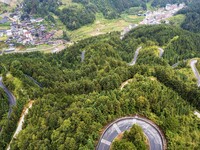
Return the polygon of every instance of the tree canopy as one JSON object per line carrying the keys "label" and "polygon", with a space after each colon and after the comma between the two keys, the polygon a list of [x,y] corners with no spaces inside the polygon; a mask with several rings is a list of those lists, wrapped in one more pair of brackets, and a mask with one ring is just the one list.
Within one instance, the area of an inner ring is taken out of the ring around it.
{"label": "tree canopy", "polygon": [[[83,40],[56,54],[44,54],[39,52],[19,54],[8,54],[0,56],[0,70],[3,77],[4,83],[13,93],[17,99],[17,104],[13,111],[10,119],[5,122],[0,138],[0,147],[5,148],[10,141],[12,134],[15,130],[16,126],[24,105],[30,100],[35,101],[26,118],[22,130],[11,145],[11,149],[15,150],[20,149],[52,149],[67,150],[94,149],[99,138],[102,130],[108,123],[118,118],[135,114],[140,114],[155,122],[163,131],[167,139],[168,149],[198,149],[200,146],[200,131],[199,120],[193,115],[194,109],[200,110],[200,91],[196,85],[196,81],[191,79],[191,75],[185,74],[181,69],[189,69],[183,65],[178,69],[173,69],[169,63],[176,62],[176,55],[178,55],[180,60],[183,58],[199,57],[198,47],[199,35],[181,29],[163,25],[156,26],[144,26],[137,28],[132,31],[122,40],[120,40],[120,34],[115,32]],[[133,58],[135,50],[140,46],[143,47],[139,53],[136,65],[130,67],[128,64]],[[158,54],[158,47],[163,47],[165,51],[162,59]],[[121,90],[120,85],[131,78],[131,82]],[[81,53],[85,50],[85,59],[81,63]],[[128,142],[123,145],[134,148],[132,143]],[[40,87],[28,77],[31,77],[41,85]]]}

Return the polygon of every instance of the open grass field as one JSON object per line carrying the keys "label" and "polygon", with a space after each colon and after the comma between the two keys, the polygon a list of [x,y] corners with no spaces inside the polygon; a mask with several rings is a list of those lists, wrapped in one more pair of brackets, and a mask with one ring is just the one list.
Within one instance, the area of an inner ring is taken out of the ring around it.
{"label": "open grass field", "polygon": [[79,29],[73,31],[69,31],[69,35],[70,35],[72,41],[78,41],[92,36],[96,36],[98,35],[107,33],[115,31],[121,31],[126,27],[131,24],[135,24],[138,23],[143,20],[144,17],[139,17],[139,16],[123,14],[121,17],[122,18],[110,20],[104,18],[102,14],[101,15],[100,13],[96,15],[96,21],[92,24],[87,25],[82,27]]}

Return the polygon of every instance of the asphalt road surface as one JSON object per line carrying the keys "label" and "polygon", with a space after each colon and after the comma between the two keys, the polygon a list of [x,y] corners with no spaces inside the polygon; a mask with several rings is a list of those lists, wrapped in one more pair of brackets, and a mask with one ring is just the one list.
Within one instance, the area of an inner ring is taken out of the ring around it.
{"label": "asphalt road surface", "polygon": [[81,62],[84,62],[85,56],[85,51],[82,51],[81,56]]}
{"label": "asphalt road surface", "polygon": [[135,53],[134,57],[131,63],[128,64],[131,66],[135,65],[135,64],[137,60],[137,58],[139,54],[139,52],[142,48],[143,47],[139,47],[139,49],[138,47]]}
{"label": "asphalt road surface", "polygon": [[31,80],[37,85],[41,88],[42,88],[42,85],[38,82],[32,77],[26,74],[24,75]]}
{"label": "asphalt road surface", "polygon": [[178,62],[174,64],[173,63],[172,68],[176,68],[179,64],[179,62]]}
{"label": "asphalt road surface", "polygon": [[141,118],[137,116],[133,117],[130,117],[122,118],[116,121],[109,125],[103,133],[96,148],[96,150],[109,150],[112,142],[119,134],[127,130],[128,130],[135,124],[139,125],[143,129],[144,133],[148,139],[149,141],[150,146],[150,150],[164,150],[166,145],[166,143],[164,137],[163,137],[161,132],[158,128],[157,126],[147,119]]}
{"label": "asphalt road surface", "polygon": [[192,60],[191,59],[190,65],[192,69],[192,70],[195,75],[197,79],[197,86],[200,87],[200,75],[195,65],[196,65],[197,61],[196,59]]}
{"label": "asphalt road surface", "polygon": [[16,105],[16,100],[12,93],[5,87],[2,81],[2,77],[0,77],[0,86],[6,93],[8,95],[9,105],[10,108],[9,109],[8,116],[9,118],[12,111],[12,106]]}
{"label": "asphalt road surface", "polygon": [[164,52],[165,51],[161,48],[158,48],[159,52],[160,50],[159,57],[162,57]]}

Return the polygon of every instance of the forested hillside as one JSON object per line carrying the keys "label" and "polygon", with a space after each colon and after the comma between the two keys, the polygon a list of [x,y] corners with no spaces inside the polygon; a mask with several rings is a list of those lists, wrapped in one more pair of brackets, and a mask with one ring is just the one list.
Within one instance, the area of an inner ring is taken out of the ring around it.
{"label": "forested hillside", "polygon": [[200,6],[200,1],[193,0],[192,3],[190,3],[188,7],[180,11],[179,13],[186,15],[186,18],[182,25],[182,28],[193,32],[200,32],[200,8],[199,10]]}
{"label": "forested hillside", "polygon": [[[91,38],[82,41],[57,54],[44,54],[37,52],[33,53],[4,55],[0,57],[1,67],[1,72],[6,85],[17,97],[17,105],[15,109],[19,111],[28,100],[35,100],[33,106],[25,120],[24,128],[10,146],[12,150],[42,149],[77,150],[94,149],[100,136],[102,129],[110,122],[120,117],[138,114],[145,116],[156,123],[163,131],[167,139],[168,145],[168,149],[198,149],[200,146],[200,132],[199,120],[193,114],[194,109],[200,110],[200,90],[196,87],[196,82],[178,69],[174,69],[168,64],[175,62],[177,58],[182,59],[200,56],[198,55],[199,36],[180,29],[168,26],[161,25],[159,26],[146,26],[137,28],[129,33],[124,40],[120,40],[120,33],[112,33]],[[135,51],[139,46],[143,47],[138,57],[136,65],[130,67],[128,64],[133,57]],[[11,137],[6,137],[6,132],[13,132],[14,130],[4,130],[4,136],[0,135],[1,139],[0,147],[5,147]],[[164,58],[160,58],[158,54],[158,47],[163,47],[165,51]],[[120,84],[129,79],[133,80],[120,91]],[[27,77],[27,75],[31,77],[42,85],[40,87]],[[85,51],[84,61],[81,63],[81,51]]]}
{"label": "forested hillside", "polygon": [[[129,35],[124,39],[127,40],[127,45],[130,46],[129,42],[130,38],[134,37],[141,40],[140,42],[146,43],[150,45],[155,44],[161,46],[165,49],[164,57],[171,65],[181,60],[182,60],[195,57],[195,56],[199,57],[200,55],[200,51],[199,46],[200,36],[197,34],[192,33],[181,29],[168,26],[164,25],[154,26],[144,26],[140,27],[136,30],[131,31]],[[131,49],[131,47],[128,48]]]}

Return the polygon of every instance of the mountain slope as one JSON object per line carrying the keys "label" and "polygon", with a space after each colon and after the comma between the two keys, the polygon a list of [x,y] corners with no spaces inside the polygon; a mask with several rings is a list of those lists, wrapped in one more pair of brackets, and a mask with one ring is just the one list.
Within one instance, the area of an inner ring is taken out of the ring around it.
{"label": "mountain slope", "polygon": [[[199,137],[200,133],[199,128],[199,122],[193,114],[194,109],[200,109],[200,90],[196,87],[196,83],[188,76],[178,69],[174,70],[168,63],[170,59],[169,57],[160,58],[158,48],[169,44],[172,51],[181,55],[176,49],[172,49],[178,44],[171,40],[175,36],[186,37],[191,36],[198,40],[198,35],[190,33],[180,29],[168,26],[148,26],[137,28],[129,33],[124,40],[120,40],[120,33],[112,33],[91,38],[82,41],[57,54],[47,54],[37,53],[4,55],[0,59],[2,68],[1,72],[4,76],[6,85],[18,94],[18,107],[20,106],[21,98],[34,99],[35,101],[32,108],[27,116],[23,129],[11,145],[11,149],[68,149],[72,150],[83,149],[94,149],[96,144],[105,125],[119,117],[140,114],[154,121],[163,130],[168,142],[168,149],[197,149],[200,145]],[[135,50],[140,46],[142,46],[135,66],[129,66],[128,64],[133,57]],[[19,79],[22,83],[20,88],[13,86],[13,81],[5,75],[9,72],[13,78]],[[40,89],[25,76],[29,75],[44,87]],[[195,53],[194,45],[184,45],[184,41],[180,40],[179,44],[185,49],[192,49]],[[120,90],[120,85],[131,78],[130,83]],[[84,61],[81,62],[81,53],[85,51]],[[5,147],[5,143],[1,142],[1,147]],[[198,56],[196,52],[193,57]],[[165,52],[170,51],[164,48]]]}
{"label": "mountain slope", "polygon": [[186,15],[186,18],[182,25],[182,28],[193,32],[200,32],[200,10],[199,12],[200,2],[198,1],[192,1],[188,7],[180,11],[179,13]]}
{"label": "mountain slope", "polygon": [[179,28],[177,28],[170,26],[162,25],[158,25],[160,26],[147,26],[142,26],[140,27],[136,30],[131,31],[127,36],[125,40],[129,41],[133,37],[142,39],[142,42],[148,43],[148,42],[152,41],[158,45],[163,47],[165,50],[164,56],[163,56],[171,65],[181,60],[196,57],[200,57],[199,48],[200,35],[192,33]]}

